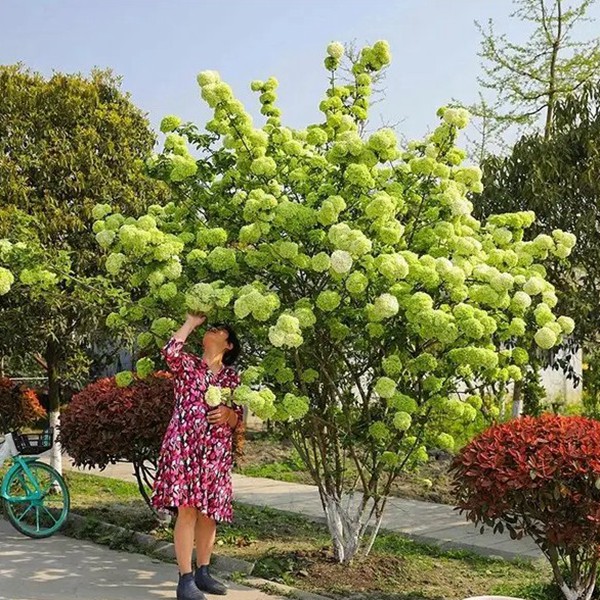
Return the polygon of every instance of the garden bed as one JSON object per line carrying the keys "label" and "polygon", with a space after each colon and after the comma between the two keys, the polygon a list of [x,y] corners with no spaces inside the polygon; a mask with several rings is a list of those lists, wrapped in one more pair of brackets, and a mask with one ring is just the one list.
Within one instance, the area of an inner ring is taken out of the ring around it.
{"label": "garden bed", "polygon": [[[552,600],[558,597],[549,585],[550,573],[544,564],[518,563],[495,560],[464,552],[449,552],[415,543],[396,534],[384,534],[378,538],[371,557],[357,560],[350,568],[337,565],[330,554],[326,527],[302,517],[270,509],[236,504],[236,519],[233,525],[224,525],[219,528],[216,553],[256,562],[253,575],[335,598],[351,598],[355,600],[460,600],[471,595],[486,593],[510,594],[530,600]],[[140,498],[135,484],[98,476],[67,472],[66,477],[71,489],[73,512],[154,535],[166,540],[172,540],[171,530],[161,527]]]}

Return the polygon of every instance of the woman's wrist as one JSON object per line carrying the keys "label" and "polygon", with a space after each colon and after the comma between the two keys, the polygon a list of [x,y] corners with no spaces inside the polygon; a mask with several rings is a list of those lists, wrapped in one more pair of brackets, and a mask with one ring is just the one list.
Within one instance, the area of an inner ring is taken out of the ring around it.
{"label": "woman's wrist", "polygon": [[186,320],[182,325],[179,330],[174,333],[172,337],[175,339],[185,343],[189,335],[194,331],[195,327],[193,324]]}

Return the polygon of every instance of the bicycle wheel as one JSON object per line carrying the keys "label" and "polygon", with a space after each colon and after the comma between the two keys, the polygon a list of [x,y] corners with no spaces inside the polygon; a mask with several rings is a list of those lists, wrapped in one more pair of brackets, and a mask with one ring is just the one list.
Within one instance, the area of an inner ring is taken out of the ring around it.
{"label": "bicycle wheel", "polygon": [[[10,499],[2,498],[6,516],[10,522],[18,531],[27,536],[38,539],[48,537],[57,532],[67,519],[70,506],[70,497],[66,483],[59,473],[50,466],[40,462],[31,462],[27,464],[32,476],[31,478],[21,466],[10,473],[7,485],[7,494]],[[36,495],[36,487],[32,480],[33,476],[37,481],[42,494]]]}

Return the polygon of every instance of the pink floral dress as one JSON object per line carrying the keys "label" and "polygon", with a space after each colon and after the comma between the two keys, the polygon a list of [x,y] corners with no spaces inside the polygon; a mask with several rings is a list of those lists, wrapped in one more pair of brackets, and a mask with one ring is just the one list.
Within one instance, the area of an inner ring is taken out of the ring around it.
{"label": "pink floral dress", "polygon": [[[174,376],[175,408],[162,443],[151,502],[156,509],[174,509],[181,506],[193,507],[218,522],[231,522],[233,516],[231,471],[233,466],[232,429],[228,424],[218,425],[209,424],[206,417],[210,408],[206,403],[204,397],[209,385],[233,389],[239,385],[239,377],[232,367],[224,366],[219,373],[213,374],[201,358],[182,351],[183,342],[172,337],[161,352]],[[241,420],[243,411],[242,406],[232,405]]]}

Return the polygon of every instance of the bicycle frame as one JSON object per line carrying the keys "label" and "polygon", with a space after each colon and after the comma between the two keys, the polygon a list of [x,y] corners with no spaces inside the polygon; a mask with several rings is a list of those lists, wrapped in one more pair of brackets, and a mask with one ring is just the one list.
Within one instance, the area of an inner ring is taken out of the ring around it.
{"label": "bicycle frame", "polygon": [[[3,478],[0,488],[0,497],[4,498],[9,502],[15,503],[18,502],[39,500],[43,494],[38,481],[29,468],[28,464],[37,460],[37,456],[26,457],[20,456],[14,443],[12,434],[5,434],[5,442],[0,447],[0,467],[9,459],[12,457],[14,463]],[[20,466],[26,474],[29,480],[27,487],[27,495],[22,495],[17,497],[9,495],[7,488],[10,475],[19,468]],[[33,485],[33,492],[29,489]]]}

